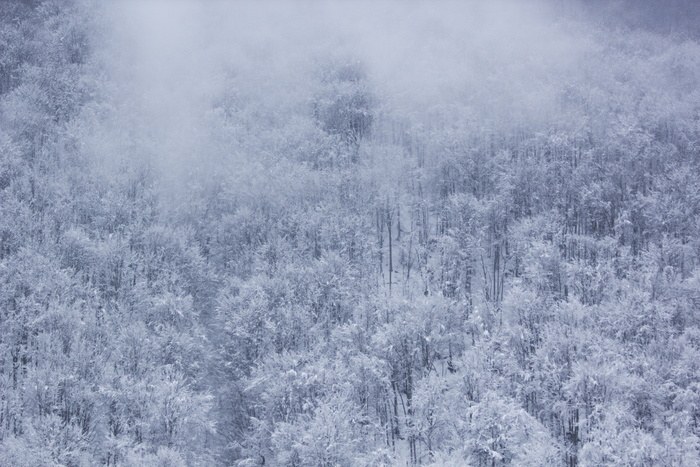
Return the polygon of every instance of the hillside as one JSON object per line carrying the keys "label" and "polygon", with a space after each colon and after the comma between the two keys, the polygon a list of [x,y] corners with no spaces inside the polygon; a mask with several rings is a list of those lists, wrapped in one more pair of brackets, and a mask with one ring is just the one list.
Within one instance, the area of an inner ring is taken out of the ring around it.
{"label": "hillside", "polygon": [[0,3],[0,466],[377,466],[381,465],[504,466],[700,465],[700,49],[695,2],[467,2],[284,2],[7,0]]}

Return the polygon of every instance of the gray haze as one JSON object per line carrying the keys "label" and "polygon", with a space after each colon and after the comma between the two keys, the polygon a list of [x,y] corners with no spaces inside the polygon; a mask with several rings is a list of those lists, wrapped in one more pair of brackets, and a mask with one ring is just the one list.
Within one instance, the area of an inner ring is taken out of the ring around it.
{"label": "gray haze", "polygon": [[113,50],[105,56],[116,87],[114,98],[127,115],[115,118],[139,120],[126,123],[150,136],[153,155],[171,171],[209,155],[216,149],[206,146],[209,116],[214,99],[232,85],[242,94],[259,102],[261,106],[292,114],[307,111],[311,96],[309,82],[320,59],[355,60],[362,63],[386,113],[413,117],[437,108],[465,107],[484,117],[505,122],[550,118],[561,82],[577,80],[584,60],[597,50],[589,31],[540,2],[232,2],[156,1],[111,2],[111,32],[107,40]]}

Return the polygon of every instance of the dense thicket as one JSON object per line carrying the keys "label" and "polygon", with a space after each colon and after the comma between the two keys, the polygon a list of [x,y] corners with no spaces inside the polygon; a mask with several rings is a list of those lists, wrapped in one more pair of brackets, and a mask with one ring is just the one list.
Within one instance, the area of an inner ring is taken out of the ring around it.
{"label": "dense thicket", "polygon": [[[129,68],[136,54],[124,41],[122,18],[101,3],[15,0],[0,4],[0,465],[395,465],[695,465],[700,463],[700,48],[692,33],[676,35],[667,27],[637,29],[652,20],[621,17],[622,30],[605,21],[556,19],[557,28],[574,30],[555,45],[549,32],[534,38],[506,20],[510,36],[437,27],[428,20],[420,38],[402,45],[416,55],[405,64],[339,39],[288,54],[265,37],[226,42],[228,58],[212,66]],[[457,12],[499,22],[476,3]],[[675,2],[664,18],[676,25],[683,4]],[[202,73],[213,70],[215,85],[201,87]],[[145,89],[155,73],[163,90]],[[222,58],[207,48],[201,55]]]}

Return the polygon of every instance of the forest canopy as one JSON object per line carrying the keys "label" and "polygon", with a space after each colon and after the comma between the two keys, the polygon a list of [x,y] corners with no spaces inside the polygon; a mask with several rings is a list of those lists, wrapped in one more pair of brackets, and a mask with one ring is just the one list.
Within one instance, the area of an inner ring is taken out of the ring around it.
{"label": "forest canopy", "polygon": [[700,454],[700,8],[690,0],[382,2],[303,1],[297,2],[6,0],[0,3],[0,466],[126,466],[314,466],[443,465],[504,466],[699,465]]}

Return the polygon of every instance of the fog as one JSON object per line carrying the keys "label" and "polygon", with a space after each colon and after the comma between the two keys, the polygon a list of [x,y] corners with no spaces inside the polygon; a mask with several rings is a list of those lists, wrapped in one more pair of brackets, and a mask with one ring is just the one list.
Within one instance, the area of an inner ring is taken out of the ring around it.
{"label": "fog", "polygon": [[[562,83],[577,80],[583,61],[596,50],[590,29],[543,2],[271,2],[159,1],[116,1],[108,4],[107,62],[117,90],[113,97],[127,115],[119,116],[151,139],[151,155],[172,173],[192,163],[199,167],[216,150],[211,147],[211,112],[218,98],[233,91],[241,99],[248,99],[283,119],[308,112],[317,71],[324,61],[360,62],[385,115],[411,118],[437,112],[446,118],[451,109],[471,112],[487,121],[514,124],[551,118]],[[255,124],[262,128],[272,123],[263,118]]]}

